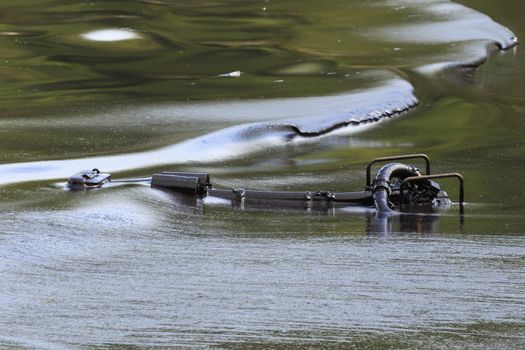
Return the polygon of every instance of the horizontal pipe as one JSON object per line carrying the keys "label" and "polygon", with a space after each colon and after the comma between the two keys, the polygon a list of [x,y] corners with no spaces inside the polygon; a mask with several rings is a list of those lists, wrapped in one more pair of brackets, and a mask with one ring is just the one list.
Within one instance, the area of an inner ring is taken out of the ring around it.
{"label": "horizontal pipe", "polygon": [[316,191],[266,191],[252,190],[236,189],[230,190],[212,189],[208,189],[207,194],[211,196],[227,199],[235,200],[236,199],[257,200],[294,201],[326,201],[367,204],[372,202],[372,194],[370,191],[352,192],[338,192]]}

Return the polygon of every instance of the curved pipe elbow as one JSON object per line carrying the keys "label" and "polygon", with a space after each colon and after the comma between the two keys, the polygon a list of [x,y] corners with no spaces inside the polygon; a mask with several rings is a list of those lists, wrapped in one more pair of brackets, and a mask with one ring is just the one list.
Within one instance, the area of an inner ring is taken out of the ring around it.
{"label": "curved pipe elbow", "polygon": [[389,213],[396,212],[391,207],[389,196],[392,190],[390,182],[393,177],[398,177],[402,179],[407,177],[420,175],[418,171],[415,167],[400,163],[391,163],[382,167],[378,172],[373,182],[373,188],[372,188],[374,204],[377,211],[383,213]]}

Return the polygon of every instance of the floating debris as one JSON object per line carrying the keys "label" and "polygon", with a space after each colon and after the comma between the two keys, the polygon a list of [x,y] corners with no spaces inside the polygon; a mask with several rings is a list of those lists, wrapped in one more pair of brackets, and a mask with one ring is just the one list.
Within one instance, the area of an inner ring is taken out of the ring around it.
{"label": "floating debris", "polygon": [[238,71],[229,72],[231,73],[226,73],[218,75],[218,77],[233,77],[237,78],[241,76],[242,72],[237,70]]}

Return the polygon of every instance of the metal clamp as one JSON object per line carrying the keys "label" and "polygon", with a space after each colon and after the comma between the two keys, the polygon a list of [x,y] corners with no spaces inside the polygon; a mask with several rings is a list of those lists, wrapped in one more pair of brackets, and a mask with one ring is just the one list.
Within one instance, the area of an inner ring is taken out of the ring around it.
{"label": "metal clamp", "polygon": [[420,158],[425,160],[426,166],[426,175],[430,175],[430,158],[425,154],[411,154],[407,155],[402,155],[398,156],[386,157],[377,158],[373,160],[367,165],[366,170],[366,187],[369,187],[371,184],[371,169],[372,165],[376,163],[395,160],[412,159],[416,159]]}
{"label": "metal clamp", "polygon": [[316,200],[324,200],[328,202],[335,200],[336,197],[335,194],[329,191],[323,190],[322,190],[314,193],[314,195],[313,199]]}

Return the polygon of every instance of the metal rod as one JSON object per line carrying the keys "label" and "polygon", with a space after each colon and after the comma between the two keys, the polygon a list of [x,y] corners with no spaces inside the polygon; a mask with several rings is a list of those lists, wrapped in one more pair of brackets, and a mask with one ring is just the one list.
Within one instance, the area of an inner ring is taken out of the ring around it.
{"label": "metal rod", "polygon": [[430,175],[430,159],[427,155],[423,154],[411,154],[409,155],[404,155],[388,157],[377,158],[373,160],[367,165],[366,172],[366,186],[370,186],[371,182],[371,169],[372,165],[376,163],[381,162],[396,160],[411,159],[415,159],[420,158],[425,160],[426,166],[426,175]]}
{"label": "metal rod", "polygon": [[133,178],[125,179],[111,180],[112,183],[130,183],[147,182],[151,182],[152,177],[147,177],[145,178]]}

